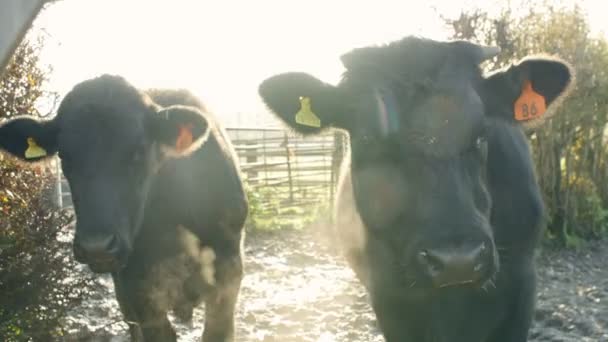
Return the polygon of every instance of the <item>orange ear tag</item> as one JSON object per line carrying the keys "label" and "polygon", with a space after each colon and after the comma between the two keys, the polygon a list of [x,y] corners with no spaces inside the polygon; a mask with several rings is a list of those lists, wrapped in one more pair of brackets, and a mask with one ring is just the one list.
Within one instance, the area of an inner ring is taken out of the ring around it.
{"label": "orange ear tag", "polygon": [[176,140],[175,147],[178,151],[178,152],[182,152],[189,148],[192,145],[193,141],[192,129],[192,125],[180,125],[179,128],[179,132]]}
{"label": "orange ear tag", "polygon": [[526,81],[524,84],[521,95],[515,102],[514,109],[515,119],[518,121],[529,121],[541,117],[546,112],[546,102],[545,98],[534,90],[530,81]]}

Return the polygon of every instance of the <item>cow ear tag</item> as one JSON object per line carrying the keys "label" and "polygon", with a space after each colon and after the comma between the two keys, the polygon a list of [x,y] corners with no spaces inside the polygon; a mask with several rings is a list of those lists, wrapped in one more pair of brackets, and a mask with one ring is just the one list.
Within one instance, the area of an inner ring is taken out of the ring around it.
{"label": "cow ear tag", "polygon": [[179,130],[175,145],[175,148],[180,152],[182,152],[187,149],[192,145],[193,141],[192,126],[191,124],[187,125],[184,124],[179,126]]}
{"label": "cow ear tag", "polygon": [[514,108],[515,119],[518,121],[528,121],[542,117],[546,111],[546,101],[544,97],[533,89],[531,82],[528,79],[523,86],[521,94],[515,103]]}
{"label": "cow ear tag", "polygon": [[47,156],[47,154],[46,150],[39,146],[36,142],[34,138],[28,136],[27,141],[28,147],[25,152],[25,158],[30,159],[32,159]]}
{"label": "cow ear tag", "polygon": [[311,109],[311,101],[310,97],[299,97],[300,105],[300,110],[296,113],[295,120],[297,124],[313,127],[321,127],[321,121]]}

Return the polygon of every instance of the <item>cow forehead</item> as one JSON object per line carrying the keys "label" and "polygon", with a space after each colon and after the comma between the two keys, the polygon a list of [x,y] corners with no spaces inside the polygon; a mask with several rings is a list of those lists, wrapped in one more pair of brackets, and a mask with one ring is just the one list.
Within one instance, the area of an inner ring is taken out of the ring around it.
{"label": "cow forehead", "polygon": [[345,75],[344,83],[358,100],[353,101],[361,105],[358,109],[363,116],[359,126],[364,134],[371,134],[383,137],[396,137],[407,149],[437,156],[449,156],[459,153],[469,146],[483,128],[484,116],[483,104],[476,90],[481,79],[481,72],[467,47],[414,39],[403,41],[393,45],[356,51],[347,57],[349,69]]}
{"label": "cow forehead", "polygon": [[92,152],[99,153],[100,150],[117,151],[124,149],[130,149],[134,145],[140,143],[145,136],[145,113],[132,110],[128,108],[123,109],[110,106],[93,106],[80,107],[65,113],[61,118],[59,142],[60,149],[77,152]]}
{"label": "cow forehead", "polygon": [[448,156],[457,154],[465,149],[482,133],[484,119],[482,102],[474,91],[453,95],[442,95],[432,96],[420,106],[410,113],[404,113],[404,127],[400,132],[405,139],[426,154],[438,156]]}
{"label": "cow forehead", "polygon": [[61,135],[71,143],[87,142],[87,137],[99,137],[123,143],[128,143],[130,137],[135,137],[143,132],[146,115],[152,112],[152,101],[121,77],[108,75],[101,76],[79,83],[66,95],[61,104],[57,115],[60,123]]}
{"label": "cow forehead", "polygon": [[483,133],[484,123],[484,109],[482,101],[476,91],[471,86],[464,86],[457,91],[444,91],[422,97],[413,102],[399,98],[395,93],[386,90],[383,97],[376,97],[375,109],[365,113],[366,118],[362,124],[368,127],[362,132],[370,132],[370,128],[377,127],[376,135],[382,139],[386,138],[390,141],[397,141],[404,151],[412,151],[437,157],[447,157],[455,155],[470,147],[473,142]]}
{"label": "cow forehead", "polygon": [[413,37],[407,37],[402,40],[384,45],[360,48],[354,50],[342,56],[342,60],[347,70],[345,77],[358,78],[364,82],[376,83],[391,80],[399,82],[425,82],[429,80],[441,82],[450,79],[457,79],[471,72],[479,72],[478,61],[474,56],[474,47],[470,44],[457,44],[453,42],[441,42]]}

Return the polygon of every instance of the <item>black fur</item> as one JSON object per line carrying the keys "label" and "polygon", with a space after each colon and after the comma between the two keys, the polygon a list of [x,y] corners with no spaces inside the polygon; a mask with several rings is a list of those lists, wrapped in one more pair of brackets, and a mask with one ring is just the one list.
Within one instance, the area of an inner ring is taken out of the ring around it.
{"label": "black fur", "polygon": [[[320,113],[323,118],[321,124],[325,127],[338,124],[338,118],[346,114],[343,110],[344,104],[339,102],[341,97],[336,88],[322,82],[311,76],[304,73],[289,73],[271,77],[260,85],[259,90],[260,94],[271,108],[281,108],[281,112],[288,114],[279,117],[292,127],[296,126],[298,131],[304,134],[318,133],[321,129],[314,127],[297,125],[295,121],[295,114],[300,110],[300,96],[306,96],[312,98],[311,107],[313,113]],[[274,84],[280,84],[286,87],[275,87]],[[292,95],[300,94],[296,96]]]}
{"label": "black fur", "polygon": [[[303,95],[310,95],[324,128],[335,127],[345,129],[350,137],[350,157],[344,168],[337,202],[335,231],[349,263],[368,290],[381,329],[388,342],[526,342],[534,306],[535,290],[534,252],[544,215],[542,201],[525,135],[513,116],[513,107],[525,80],[531,81],[534,89],[544,96],[548,105],[554,104],[572,82],[572,74],[567,64],[555,59],[530,59],[484,79],[479,68],[480,47],[466,42],[441,42],[409,37],[384,46],[357,49],[342,58],[347,70],[341,82],[334,87],[301,73],[289,73],[271,77],[260,85],[260,95],[274,113],[296,131],[306,134],[314,131],[293,121],[296,99]],[[461,283],[438,282],[425,260],[431,251],[446,252],[452,259],[476,251],[483,245],[474,274]],[[384,114],[381,104],[387,105],[393,98],[397,108]]]}
{"label": "black fur", "polygon": [[[36,144],[44,148],[48,155],[54,155],[57,151],[57,145],[56,138],[57,126],[52,122],[40,122],[34,117],[21,116],[16,119],[12,119],[4,123],[0,128],[0,145],[5,150],[21,159],[25,159],[25,153],[28,147],[27,138],[33,138]],[[33,162],[46,158],[44,156],[26,160]]]}

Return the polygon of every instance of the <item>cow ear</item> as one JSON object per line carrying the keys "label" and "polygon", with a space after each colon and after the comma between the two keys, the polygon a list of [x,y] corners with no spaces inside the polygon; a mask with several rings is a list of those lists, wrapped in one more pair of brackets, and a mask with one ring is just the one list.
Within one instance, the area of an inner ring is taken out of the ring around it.
{"label": "cow ear", "polygon": [[206,140],[209,134],[209,123],[202,112],[193,107],[176,105],[160,109],[153,121],[153,132],[154,138],[160,145],[162,150],[166,156],[173,157],[182,157],[190,154],[201,146]]}
{"label": "cow ear", "polygon": [[259,93],[266,106],[280,119],[296,131],[303,134],[313,134],[331,126],[349,129],[345,114],[347,112],[344,99],[339,88],[325,83],[306,73],[291,72],[273,76],[263,81],[259,87]]}
{"label": "cow ear", "polygon": [[30,162],[34,162],[42,160],[52,156],[57,152],[57,127],[55,121],[43,121],[34,117],[22,116],[15,119],[10,120],[0,125],[0,149],[5,151],[18,158],[24,161]]}
{"label": "cow ear", "polygon": [[536,127],[553,115],[561,99],[568,95],[574,81],[574,74],[571,67],[565,62],[557,59],[538,57],[534,58],[527,58],[505,70],[495,73],[484,80],[481,93],[486,107],[486,113],[490,116],[497,116],[510,121],[519,123],[526,128]]}

